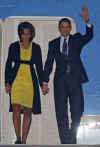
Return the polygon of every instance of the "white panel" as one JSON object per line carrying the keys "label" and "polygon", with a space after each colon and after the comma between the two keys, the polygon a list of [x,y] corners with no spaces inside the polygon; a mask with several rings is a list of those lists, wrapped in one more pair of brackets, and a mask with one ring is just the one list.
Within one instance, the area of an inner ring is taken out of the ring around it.
{"label": "white panel", "polygon": [[[1,19],[0,20],[0,64],[1,62],[1,55],[2,41],[2,36],[3,38],[2,34],[3,35],[2,31],[3,27],[3,23]],[[2,111],[0,106],[0,142],[1,140],[1,115],[2,115],[1,111]],[[1,80],[1,64],[0,66],[0,82]],[[1,95],[1,83],[0,85],[0,97]],[[0,98],[0,105],[1,103],[1,96]]]}
{"label": "white panel", "polygon": [[11,143],[13,140],[15,133],[14,135],[13,129],[12,118],[12,114],[7,112],[9,111],[9,97],[5,92],[4,76],[5,64],[6,58],[7,60],[8,51],[8,47],[11,42],[15,41],[15,37],[13,36],[15,36],[14,31],[15,33],[14,28],[14,22],[13,20],[9,21],[8,20],[4,23],[3,24],[3,43],[1,57],[2,57],[1,62],[1,86],[2,84],[1,91],[1,100],[2,112],[1,127],[2,131],[1,129],[2,134],[1,132],[2,137],[2,141],[4,140],[5,145],[7,143]]}

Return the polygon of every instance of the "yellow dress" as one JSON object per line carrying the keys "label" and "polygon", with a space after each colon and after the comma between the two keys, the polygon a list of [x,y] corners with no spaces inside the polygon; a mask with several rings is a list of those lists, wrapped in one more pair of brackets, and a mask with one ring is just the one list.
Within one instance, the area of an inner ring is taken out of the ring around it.
{"label": "yellow dress", "polygon": [[[30,68],[30,65],[28,64],[20,64],[16,77],[12,85],[11,92],[11,104],[19,104],[26,107],[31,108],[32,108],[34,93],[34,89],[32,79]],[[30,45],[28,49],[24,49],[21,45],[21,42],[20,45],[20,59],[25,61],[29,61],[31,59],[32,53],[32,43],[30,43]]]}

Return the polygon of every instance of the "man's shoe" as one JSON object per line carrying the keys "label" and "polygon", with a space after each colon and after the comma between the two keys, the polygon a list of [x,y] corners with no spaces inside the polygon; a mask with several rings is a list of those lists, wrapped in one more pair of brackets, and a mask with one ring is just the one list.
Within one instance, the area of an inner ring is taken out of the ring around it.
{"label": "man's shoe", "polygon": [[70,140],[70,144],[77,144],[77,140],[76,137],[72,137]]}
{"label": "man's shoe", "polygon": [[15,144],[21,144],[21,140],[17,140],[16,139]]}
{"label": "man's shoe", "polygon": [[71,129],[70,129],[69,133],[70,131],[69,136],[69,141],[70,143],[68,144],[77,144],[77,142],[76,131]]}

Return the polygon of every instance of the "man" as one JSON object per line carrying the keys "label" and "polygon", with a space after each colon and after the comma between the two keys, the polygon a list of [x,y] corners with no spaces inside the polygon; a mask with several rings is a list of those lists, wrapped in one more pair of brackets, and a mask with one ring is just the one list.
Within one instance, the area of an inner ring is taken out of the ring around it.
{"label": "man", "polygon": [[[44,83],[42,89],[42,90],[44,94],[48,93],[48,85],[50,73],[52,72],[53,65],[54,59],[56,62],[56,68],[54,80],[54,96],[56,115],[58,125],[58,129],[60,138],[62,144],[75,144],[77,143],[76,138],[77,133],[77,129],[80,123],[81,118],[84,110],[84,100],[82,88],[82,83],[84,83],[88,81],[88,77],[87,76],[81,60],[80,56],[82,49],[93,37],[93,26],[90,22],[88,14],[88,10],[86,7],[82,7],[82,12],[81,17],[82,17],[86,24],[86,34],[84,35],[77,33],[73,35],[70,34],[71,30],[71,23],[69,19],[65,18],[61,19],[59,22],[59,31],[61,35],[60,37],[53,40],[49,42],[49,48],[47,58],[45,63],[44,72]],[[68,97],[69,97],[70,109],[72,122],[71,124],[71,128],[69,129],[68,113],[67,108]]]}

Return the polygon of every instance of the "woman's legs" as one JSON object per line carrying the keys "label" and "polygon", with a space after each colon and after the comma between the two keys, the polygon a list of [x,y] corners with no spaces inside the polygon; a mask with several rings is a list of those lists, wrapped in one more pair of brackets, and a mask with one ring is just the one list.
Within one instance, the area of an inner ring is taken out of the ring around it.
{"label": "woman's legs", "polygon": [[[15,130],[15,135],[16,133],[17,140],[21,142],[21,140],[23,144],[26,144],[27,137],[29,132],[30,127],[32,118],[32,109],[24,107],[18,104],[13,104],[13,122]],[[21,137],[21,111],[23,111],[23,119],[22,134],[22,140]]]}
{"label": "woman's legs", "polygon": [[21,106],[17,104],[13,104],[13,122],[15,130],[16,136],[18,141],[21,141]]}
{"label": "woman's legs", "polygon": [[23,110],[23,116],[24,114],[23,119],[22,133],[22,144],[26,144],[27,137],[29,132],[30,127],[32,118],[32,110],[29,108],[24,107]]}

